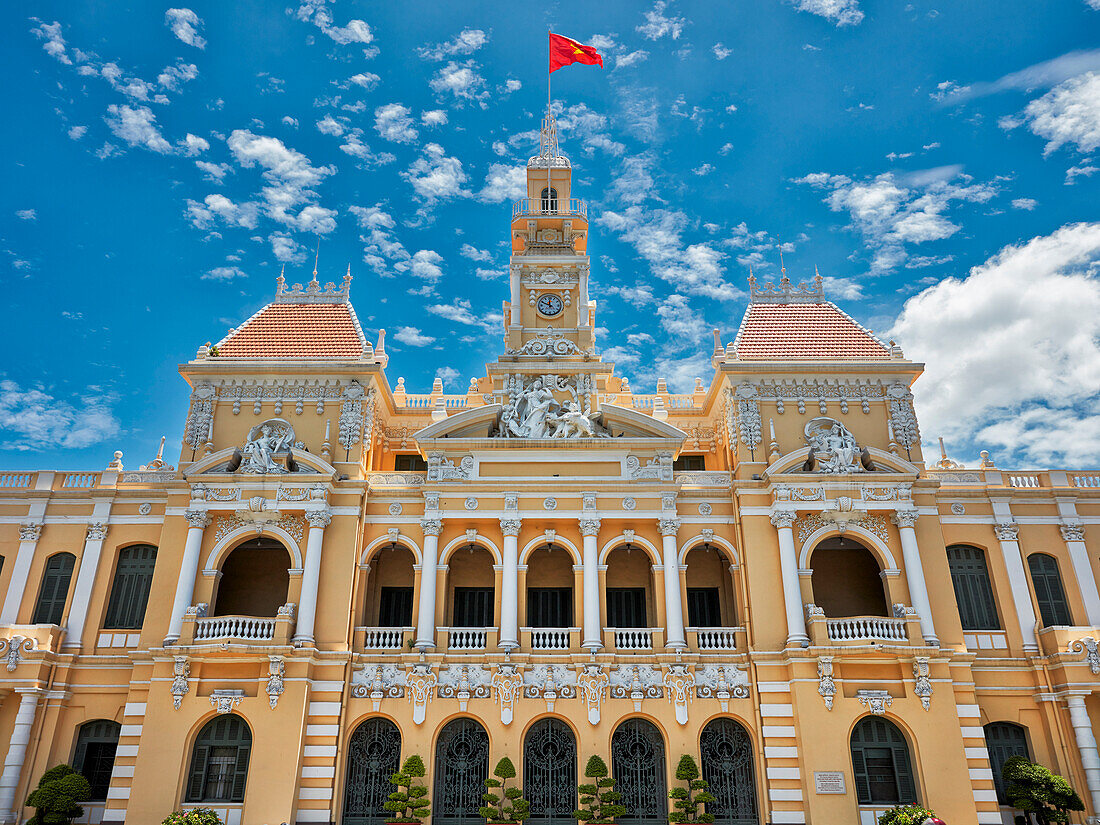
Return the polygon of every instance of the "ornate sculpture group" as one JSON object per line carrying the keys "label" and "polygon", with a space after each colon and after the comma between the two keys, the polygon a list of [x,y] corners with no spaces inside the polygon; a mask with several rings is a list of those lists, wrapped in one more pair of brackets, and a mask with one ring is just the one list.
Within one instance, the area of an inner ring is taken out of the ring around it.
{"label": "ornate sculpture group", "polygon": [[805,436],[810,449],[803,469],[829,474],[844,474],[876,470],[869,452],[865,447],[861,449],[855,438],[840,421],[826,417],[817,417],[808,422],[804,430]]}
{"label": "ornate sculpture group", "polygon": [[[609,437],[609,433],[598,421],[599,415],[586,408],[574,387],[566,384],[560,376],[546,375],[535,379],[525,387],[513,392],[510,401],[501,414],[498,436],[506,438],[600,438]],[[566,391],[572,394],[572,399],[560,402],[555,398],[554,391]]]}

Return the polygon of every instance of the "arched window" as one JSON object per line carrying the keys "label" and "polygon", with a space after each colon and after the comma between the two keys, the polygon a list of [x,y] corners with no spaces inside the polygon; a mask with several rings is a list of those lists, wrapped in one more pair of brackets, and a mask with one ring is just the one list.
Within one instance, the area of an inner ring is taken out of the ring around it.
{"label": "arched window", "polygon": [[75,556],[70,553],[59,553],[52,556],[47,560],[32,620],[32,624],[61,624],[70,582],[75,564]]}
{"label": "arched window", "polygon": [[702,776],[709,783],[711,792],[716,798],[715,802],[706,804],[707,812],[713,814],[717,825],[754,825],[758,822],[752,745],[749,735],[743,726],[732,719],[718,718],[707,724],[700,735],[700,749]]}
{"label": "arched window", "polygon": [[625,721],[616,728],[611,741],[612,766],[611,774],[616,780],[615,790],[622,794],[622,804],[626,806],[627,814],[616,819],[618,825],[653,825],[667,822],[668,812],[664,762],[664,744],[660,732],[652,723],[642,719],[633,718]]}
{"label": "arched window", "polygon": [[72,764],[74,769],[87,779],[91,787],[90,801],[106,801],[120,732],[120,725],[112,720],[96,720],[82,725],[79,730]]}
{"label": "arched window", "polygon": [[962,545],[947,547],[947,555],[952,583],[963,630],[1001,630],[997,613],[984,551],[978,548]]}
{"label": "arched window", "polygon": [[523,772],[524,796],[531,806],[530,822],[539,825],[573,825],[576,821],[572,814],[577,806],[577,751],[575,737],[570,727],[563,721],[553,718],[544,718],[533,725],[525,737]]}
{"label": "arched window", "polygon": [[844,536],[824,539],[813,551],[810,563],[812,570],[811,578],[814,602],[824,610],[825,616],[833,618],[857,616],[890,616],[879,564],[873,553],[860,543]]}
{"label": "arched window", "polygon": [[851,752],[855,785],[859,804],[915,804],[918,800],[907,743],[901,731],[890,721],[880,717],[868,716],[858,722],[851,735]]}
{"label": "arched window", "polygon": [[157,548],[147,545],[136,545],[119,550],[114,580],[104,623],[104,629],[140,629],[143,623],[157,555]]}
{"label": "arched window", "polygon": [[484,783],[489,773],[489,740],[485,729],[472,718],[458,718],[447,724],[440,733],[436,748],[434,792],[432,800],[433,823],[444,823],[448,825],[485,825],[479,811],[485,791]]}
{"label": "arched window", "polygon": [[195,741],[186,790],[185,802],[243,802],[251,745],[251,732],[243,719],[235,714],[218,715],[203,727]]}
{"label": "arched window", "polygon": [[1044,553],[1034,553],[1028,556],[1028,564],[1044,627],[1073,625],[1056,559],[1052,556]]}
{"label": "arched window", "polygon": [[543,188],[541,195],[541,211],[555,213],[558,211],[558,194],[556,188]]}
{"label": "arched window", "polygon": [[398,728],[388,720],[376,717],[366,720],[356,728],[349,741],[347,773],[342,824],[347,825],[380,825],[393,815],[382,807],[392,792],[396,790],[389,778],[398,771],[401,748],[401,737]]}
{"label": "arched window", "polygon": [[1026,728],[1010,722],[992,722],[983,727],[998,799],[1001,804],[1007,804],[1002,773],[1005,762],[1012,756],[1022,756],[1030,760],[1031,758],[1026,738]]}
{"label": "arched window", "polygon": [[235,547],[221,566],[222,576],[218,584],[212,612],[213,616],[239,615],[261,617],[275,617],[280,606],[287,602],[291,556],[282,543],[268,536],[261,536]]}

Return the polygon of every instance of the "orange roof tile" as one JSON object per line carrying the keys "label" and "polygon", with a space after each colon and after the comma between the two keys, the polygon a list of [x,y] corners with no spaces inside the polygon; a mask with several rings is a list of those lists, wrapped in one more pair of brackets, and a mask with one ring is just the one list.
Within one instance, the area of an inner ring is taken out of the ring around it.
{"label": "orange roof tile", "polygon": [[736,357],[743,360],[778,359],[890,359],[890,349],[831,302],[801,303],[750,303],[743,320],[735,342]]}
{"label": "orange roof tile", "polygon": [[363,358],[365,342],[357,318],[350,304],[343,302],[291,303],[270,303],[255,314],[238,329],[218,343],[218,355],[222,358],[308,359],[321,358]]}

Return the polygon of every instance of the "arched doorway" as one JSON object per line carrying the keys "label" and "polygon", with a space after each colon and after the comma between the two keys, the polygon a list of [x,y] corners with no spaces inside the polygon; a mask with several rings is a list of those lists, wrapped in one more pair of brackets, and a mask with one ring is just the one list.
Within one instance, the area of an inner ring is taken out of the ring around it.
{"label": "arched doorway", "polygon": [[758,821],[752,743],[748,733],[742,725],[732,719],[718,718],[707,724],[700,735],[700,754],[703,779],[709,783],[711,792],[717,800],[707,805],[707,812],[713,814],[717,825],[756,825]]}
{"label": "arched doorway", "polygon": [[292,560],[290,554],[281,542],[269,536],[260,536],[243,543],[232,550],[221,566],[221,574],[211,616],[235,616],[274,617],[287,601],[289,586],[289,571]]}
{"label": "arched doorway", "polygon": [[[565,549],[553,546],[547,546],[535,550],[527,556],[525,625],[534,629],[564,629],[573,626],[574,619],[573,588],[574,580],[573,559]],[[541,634],[564,643],[563,647],[568,648],[568,636],[560,634]]]}
{"label": "arched doorway", "polygon": [[814,550],[810,560],[814,603],[823,609],[825,616],[832,618],[860,616],[890,616],[879,564],[873,553],[859,542],[844,536],[824,539]]}
{"label": "arched doorway", "polygon": [[531,806],[530,822],[539,825],[571,825],[576,822],[573,813],[576,808],[577,780],[577,751],[575,737],[570,727],[564,721],[554,718],[545,718],[535,723],[525,737],[523,770],[524,796]]}
{"label": "arched doorway", "polygon": [[401,737],[397,726],[388,720],[376,717],[366,720],[356,728],[349,741],[342,825],[380,825],[392,815],[382,807],[395,788],[389,778],[400,769]]}
{"label": "arched doorway", "polygon": [[624,721],[614,732],[611,743],[612,775],[616,781],[615,790],[622,794],[622,803],[627,809],[626,815],[617,818],[618,825],[662,825],[667,822],[668,810],[664,761],[664,744],[659,730],[647,720],[634,718]]}
{"label": "arched doorway", "polygon": [[364,624],[373,627],[402,628],[413,625],[414,573],[415,559],[410,550],[403,545],[394,543],[377,551],[370,560],[365,599]]}
{"label": "arched doorway", "polygon": [[737,625],[736,604],[730,566],[731,562],[722,549],[710,544],[701,544],[694,547],[686,554],[684,562],[687,569],[685,573],[687,626],[697,628],[733,627]]}
{"label": "arched doorway", "polygon": [[656,606],[653,601],[653,562],[645,550],[636,546],[628,545],[614,549],[607,557],[606,586],[605,590],[607,626],[611,628],[647,628],[656,623]]}
{"label": "arched doorway", "polygon": [[437,743],[434,769],[433,822],[442,825],[485,825],[479,811],[485,789],[484,784],[489,772],[489,740],[485,729],[473,719],[459,718],[447,724],[441,732]]}

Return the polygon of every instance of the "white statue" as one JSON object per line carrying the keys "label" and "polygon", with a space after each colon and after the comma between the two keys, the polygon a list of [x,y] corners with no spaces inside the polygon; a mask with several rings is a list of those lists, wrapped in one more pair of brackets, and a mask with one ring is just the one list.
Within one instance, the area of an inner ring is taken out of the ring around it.
{"label": "white statue", "polygon": [[582,412],[575,401],[567,401],[561,408],[560,412],[549,417],[554,427],[551,437],[556,438],[581,437],[594,438],[606,435],[596,429],[597,425],[594,419],[596,414]]}
{"label": "white statue", "polygon": [[831,418],[819,417],[811,420],[806,426],[804,432],[811,451],[806,464],[820,472],[830,474],[840,474],[861,472],[865,469],[875,469],[866,450],[861,450],[854,437],[842,423]]}
{"label": "white statue", "polygon": [[241,469],[245,472],[262,474],[271,473],[286,473],[288,468],[276,462],[275,458],[280,455],[288,454],[294,439],[294,432],[290,424],[280,419],[271,419],[252,428],[242,451],[243,459]]}
{"label": "white statue", "polygon": [[[601,438],[610,436],[596,421],[598,414],[584,411],[578,398],[576,388],[565,383],[558,375],[547,375],[534,379],[526,388],[514,393],[510,402],[501,413],[498,436],[506,438]],[[562,404],[554,398],[554,390],[571,392],[573,398]]]}

